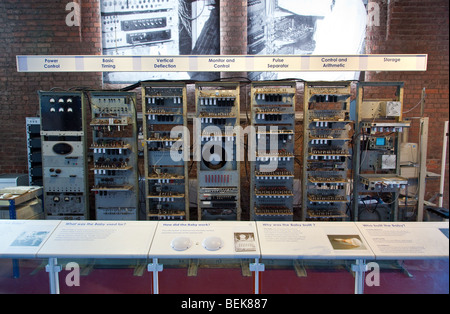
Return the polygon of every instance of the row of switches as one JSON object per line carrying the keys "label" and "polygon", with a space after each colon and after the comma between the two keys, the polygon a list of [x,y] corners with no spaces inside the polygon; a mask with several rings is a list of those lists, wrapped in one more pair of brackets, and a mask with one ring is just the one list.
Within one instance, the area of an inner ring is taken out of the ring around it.
{"label": "row of switches", "polygon": [[208,183],[229,183],[230,179],[230,175],[205,175],[205,182]]}

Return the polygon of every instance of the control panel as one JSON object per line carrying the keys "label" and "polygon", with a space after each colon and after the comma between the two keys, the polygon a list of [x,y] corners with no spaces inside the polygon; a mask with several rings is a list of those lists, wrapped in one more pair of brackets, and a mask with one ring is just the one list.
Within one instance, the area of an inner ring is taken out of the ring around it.
{"label": "control panel", "polygon": [[144,155],[145,159],[145,170],[146,178],[145,182],[146,210],[148,220],[189,220],[188,173],[189,149],[189,132],[187,128],[187,95],[185,83],[142,83],[143,115],[143,125],[145,141]]}
{"label": "control panel", "polygon": [[276,220],[293,221],[293,197],[295,134],[295,116],[296,82],[265,82],[263,83],[253,83],[251,90],[251,124],[254,134],[248,139],[249,151],[256,153],[251,159],[251,177],[250,192],[251,200],[250,211],[251,220]]}
{"label": "control panel", "polygon": [[93,167],[89,170],[94,173],[94,183],[91,189],[95,196],[95,211],[97,220],[138,220],[139,205],[137,157],[136,93],[120,92],[99,92],[90,92],[91,115],[92,119],[90,123],[93,130],[93,140],[90,148],[94,157]]}
{"label": "control panel", "polygon": [[197,157],[198,207],[198,220],[240,220],[241,216],[240,197],[240,163],[238,159],[240,155],[240,114],[240,83],[223,83],[196,83],[195,95],[196,109],[196,121],[194,137],[194,142]]}
{"label": "control panel", "polygon": [[81,220],[89,218],[87,159],[85,132],[85,98],[83,92],[49,92],[39,91],[41,122],[42,164],[42,170],[44,193],[45,214],[47,219],[72,219]]}

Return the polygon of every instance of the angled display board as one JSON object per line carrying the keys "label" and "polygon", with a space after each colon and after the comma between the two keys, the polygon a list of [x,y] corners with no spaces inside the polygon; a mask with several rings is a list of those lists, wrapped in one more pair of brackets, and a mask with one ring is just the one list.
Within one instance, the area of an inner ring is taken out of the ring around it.
{"label": "angled display board", "polygon": [[350,222],[337,222],[335,223],[327,222],[257,222],[258,233],[260,242],[261,252],[262,259],[366,259],[375,258],[366,241],[354,223]]}
{"label": "angled display board", "polygon": [[44,221],[40,220],[0,220],[0,258],[36,258],[36,255],[39,250],[47,240],[55,229],[60,223],[60,221],[54,220],[48,220]]}
{"label": "angled display board", "polygon": [[37,258],[102,258],[123,259],[146,258],[157,226],[157,222],[133,221],[63,221],[48,240],[46,244],[39,252]]}
{"label": "angled display board", "polygon": [[159,222],[153,243],[149,254],[149,258],[224,258],[260,258],[260,252],[256,225],[254,222],[202,221],[196,222]]}
{"label": "angled display board", "polygon": [[0,258],[106,258],[117,259],[140,258],[186,258],[309,259],[414,259],[418,260],[431,259],[449,259],[449,222],[293,222],[261,221],[255,222],[233,221],[101,221],[16,220],[0,220]]}
{"label": "angled display board", "polygon": [[408,259],[420,260],[429,259],[449,259],[449,223],[430,223],[400,222],[396,223],[382,222],[359,222],[355,224],[360,230],[362,235],[366,238],[368,243],[375,254],[377,260]]}

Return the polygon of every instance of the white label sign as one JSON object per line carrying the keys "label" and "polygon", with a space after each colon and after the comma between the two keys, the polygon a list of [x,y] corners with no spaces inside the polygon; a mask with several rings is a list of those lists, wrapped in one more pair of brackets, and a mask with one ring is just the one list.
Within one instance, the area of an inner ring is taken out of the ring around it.
{"label": "white label sign", "polygon": [[37,253],[51,235],[55,228],[59,225],[60,221],[52,220],[45,221],[35,220],[0,220],[0,258],[35,258]]}
{"label": "white label sign", "polygon": [[260,241],[261,252],[262,258],[273,259],[344,259],[373,258],[374,256],[360,232],[352,222],[341,222],[337,223],[325,222],[257,222],[258,233]]}
{"label": "white label sign", "polygon": [[357,225],[375,254],[377,259],[437,259],[444,258],[448,259],[449,254],[448,223],[431,223],[401,222],[396,223],[382,222],[364,222],[359,222]]}
{"label": "white label sign", "polygon": [[158,222],[148,221],[63,221],[54,232],[42,248],[38,253],[38,258],[115,258],[119,259],[134,258],[146,258],[151,245],[155,230]]}
{"label": "white label sign", "polygon": [[224,56],[220,55],[198,56],[73,56],[17,56],[17,72],[320,72],[365,71],[427,71],[427,54],[417,55],[369,55],[325,56],[308,55],[296,56]]}
{"label": "white label sign", "polygon": [[159,223],[149,254],[149,258],[260,258],[260,253],[255,222],[204,221],[180,222],[172,222],[168,221]]}

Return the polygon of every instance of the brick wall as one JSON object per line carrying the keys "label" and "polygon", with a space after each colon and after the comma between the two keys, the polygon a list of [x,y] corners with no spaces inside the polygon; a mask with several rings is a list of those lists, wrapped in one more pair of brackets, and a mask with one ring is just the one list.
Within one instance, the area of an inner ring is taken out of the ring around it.
{"label": "brick wall", "polygon": [[65,10],[68,1],[64,0],[20,1],[2,0],[0,4],[0,22],[3,26],[0,33],[0,132],[2,139],[0,146],[0,173],[27,173],[27,163],[25,117],[35,117],[39,110],[38,90],[48,90],[54,87],[65,89],[78,86],[89,86],[93,88],[101,88],[102,81],[100,73],[64,73],[60,74],[44,73],[17,73],[16,68],[16,55],[78,55],[101,54],[101,33],[98,0],[82,0],[81,14],[82,18],[81,27],[70,27],[66,25],[66,15],[70,12]]}
{"label": "brick wall", "polygon": [[[25,117],[37,115],[39,108],[37,90],[48,90],[54,87],[66,89],[78,86],[88,86],[94,89],[102,89],[102,77],[100,73],[65,73],[61,74],[43,73],[16,73],[16,55],[80,55],[101,54],[101,36],[99,0],[77,0],[81,5],[81,27],[68,27],[65,22],[66,16],[69,12],[65,10],[68,0],[15,1],[11,0],[1,0],[0,5],[0,24],[2,28],[0,32],[0,131],[3,136],[0,146],[0,173],[27,173],[26,148]],[[448,53],[449,3],[445,0],[390,0],[388,6],[388,0],[370,0],[378,5],[380,13],[379,26],[368,27],[367,53],[425,53],[429,54],[428,72],[400,72],[366,73],[366,80],[381,81],[404,81],[406,86],[405,101],[405,110],[412,108],[419,102],[422,89],[427,88],[427,97],[425,116],[430,117],[430,133],[428,162],[429,170],[438,173],[440,169],[444,121],[448,119],[449,105],[448,78],[449,64]],[[247,22],[247,1],[239,0],[220,1],[221,35],[221,54],[246,54]],[[428,198],[438,191],[439,184],[438,179],[428,183]],[[445,204],[448,208],[448,159],[447,166]],[[222,77],[245,76],[245,73],[223,73]],[[416,117],[420,115],[420,109],[415,109],[405,116]],[[417,141],[416,131],[412,129],[410,137],[411,141]],[[303,96],[299,85],[299,100]]]}
{"label": "brick wall", "polygon": [[223,1],[220,1],[220,11],[221,21],[220,25],[221,43],[221,54],[226,55],[245,55],[247,52],[247,1],[241,0],[231,0]]}
{"label": "brick wall", "polygon": [[[220,1],[220,17],[221,53],[223,55],[247,55],[247,1],[241,0],[229,0],[227,1]],[[246,77],[247,73],[222,73],[221,78],[240,77]]]}
{"label": "brick wall", "polygon": [[[423,53],[428,54],[428,70],[424,72],[398,72],[366,73],[366,81],[405,81],[405,110],[410,112],[404,116],[413,120],[413,126],[410,131],[409,141],[418,143],[418,121],[412,118],[421,116],[420,104],[416,109],[410,111],[414,107],[420,102],[423,88],[427,89],[424,116],[429,117],[428,162],[428,171],[440,173],[443,138],[444,122],[449,119],[449,2],[438,0],[411,0],[405,1],[391,0],[389,6],[386,0],[373,0],[369,3],[375,3],[380,11],[380,25],[369,27],[367,35],[367,53],[374,54],[380,53],[399,54],[412,54]],[[432,198],[439,190],[439,179],[432,179],[427,182],[426,200]],[[449,191],[448,186],[448,177],[449,161],[447,158],[446,169],[446,180],[445,207],[448,208]]]}

